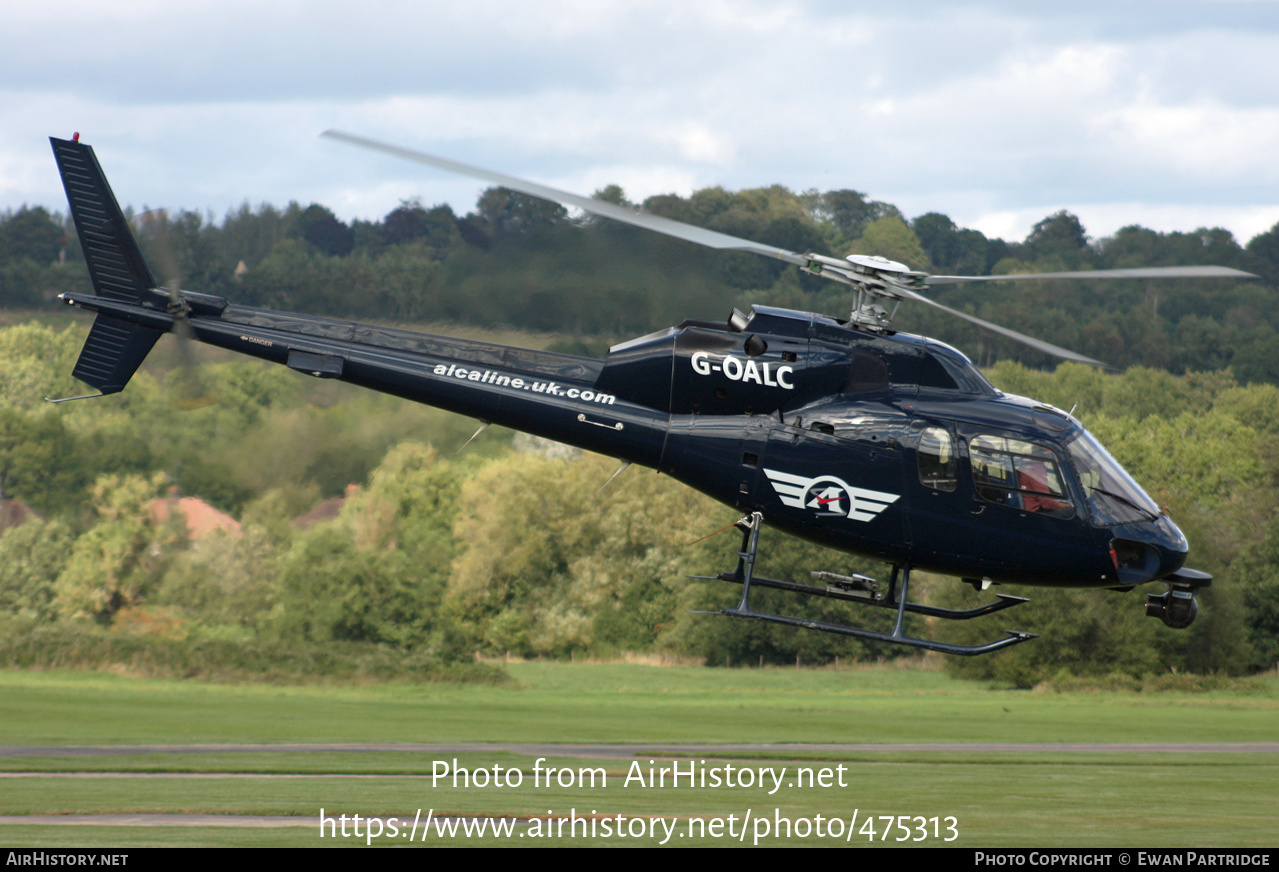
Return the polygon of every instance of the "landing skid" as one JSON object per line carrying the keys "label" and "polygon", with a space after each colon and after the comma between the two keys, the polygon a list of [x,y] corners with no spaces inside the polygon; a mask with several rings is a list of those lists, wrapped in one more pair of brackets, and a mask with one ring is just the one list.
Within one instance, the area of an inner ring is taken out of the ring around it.
{"label": "landing skid", "polygon": [[[878,592],[878,582],[861,576],[847,577],[826,573],[813,573],[816,577],[828,579],[830,583],[824,588],[756,576],[754,572],[762,514],[756,512],[738,522],[737,526],[743,530],[743,542],[735,572],[694,578],[729,581],[744,586],[738,606],[715,612],[701,612],[770,622],[963,656],[972,656],[1002,649],[1036,637],[1036,635],[1019,631],[1006,630],[1007,637],[983,645],[967,646],[910,637],[903,632],[903,620],[906,612],[954,620],[963,620],[988,614],[1026,602],[1025,598],[1000,594],[997,602],[965,610],[954,610],[908,602],[910,565],[894,566],[887,594]],[[881,633],[860,628],[756,611],[750,607],[749,597],[753,585],[895,609],[898,615],[892,633]]]}

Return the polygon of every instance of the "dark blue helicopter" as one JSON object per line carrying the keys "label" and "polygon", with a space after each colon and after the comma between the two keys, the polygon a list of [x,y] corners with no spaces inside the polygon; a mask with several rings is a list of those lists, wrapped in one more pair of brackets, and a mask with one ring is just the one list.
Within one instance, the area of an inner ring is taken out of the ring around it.
{"label": "dark blue helicopter", "polygon": [[[77,141],[51,140],[95,292],[62,294],[64,302],[97,313],[73,375],[105,395],[122,390],[162,333],[175,332],[319,377],[341,380],[654,468],[744,512],[736,568],[714,577],[743,587],[738,605],[718,613],[963,655],[984,654],[1034,637],[1016,631],[983,646],[962,646],[909,637],[902,630],[906,611],[951,620],[985,615],[1026,601],[1002,593],[994,603],[968,610],[943,609],[908,601],[910,574],[915,569],[956,576],[980,589],[999,583],[1121,589],[1161,580],[1166,590],[1147,597],[1146,613],[1177,629],[1189,626],[1198,612],[1194,591],[1210,584],[1211,576],[1185,567],[1188,545],[1177,527],[1078,421],[1061,409],[997,391],[961,352],[937,341],[890,330],[892,316],[902,298],[926,303],[1062,358],[1097,364],[1091,359],[942,306],[917,292],[932,285],[964,281],[1090,277],[1247,277],[1222,267],[1185,267],[988,277],[929,276],[879,257],[837,258],[786,251],[382,143],[331,131],[330,137],[457,172],[714,248],[752,251],[851,286],[856,304],[849,319],[761,306],[719,322],[692,321],[613,346],[605,361],[236,305],[214,296],[160,287],[143,257],[91,148]],[[887,590],[867,576],[813,573],[820,586],[766,578],[753,573],[763,525],[891,565]],[[757,585],[897,610],[891,634],[758,611],[749,602]]]}

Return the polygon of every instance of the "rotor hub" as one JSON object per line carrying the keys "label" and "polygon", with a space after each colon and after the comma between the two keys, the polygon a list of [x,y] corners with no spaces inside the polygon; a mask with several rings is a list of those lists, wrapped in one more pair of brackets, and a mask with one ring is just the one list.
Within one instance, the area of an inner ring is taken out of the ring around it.
{"label": "rotor hub", "polygon": [[909,274],[913,272],[907,265],[876,255],[849,255],[845,259],[850,262],[858,272],[870,275],[881,273]]}

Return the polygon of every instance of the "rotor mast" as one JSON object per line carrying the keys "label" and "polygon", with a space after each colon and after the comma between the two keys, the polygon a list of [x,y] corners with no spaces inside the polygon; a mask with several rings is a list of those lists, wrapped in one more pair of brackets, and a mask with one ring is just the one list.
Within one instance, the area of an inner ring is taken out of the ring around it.
{"label": "rotor mast", "polygon": [[[800,267],[802,271],[851,286],[855,294],[849,321],[860,328],[881,333],[888,328],[906,291],[916,287],[922,288],[927,274],[914,271],[904,264],[878,256],[850,255],[843,260],[810,252],[802,255],[809,263]],[[893,301],[891,310],[885,309],[878,300]]]}

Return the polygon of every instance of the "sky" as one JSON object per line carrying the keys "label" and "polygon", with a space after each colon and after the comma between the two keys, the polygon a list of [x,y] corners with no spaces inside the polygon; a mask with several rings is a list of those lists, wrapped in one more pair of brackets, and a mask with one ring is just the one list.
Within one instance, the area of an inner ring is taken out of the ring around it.
{"label": "sky", "polygon": [[866,3],[830,0],[603,0],[338,2],[334,0],[124,0],[38,4],[8,0],[0,43],[0,211],[38,204],[64,213],[66,205],[46,138],[77,132],[94,147],[122,206],[208,211],[216,221],[241,204],[323,203],[344,219],[378,219],[407,199],[470,211],[483,184],[318,137],[332,127],[587,194],[614,182],[633,200],[719,184],[732,190],[779,184],[795,190],[851,188],[898,206],[908,218],[935,211],[990,235],[1018,241],[1042,218],[1064,208],[1078,215],[1094,239],[1133,223],[1165,231],[1225,226],[1243,243],[1279,221],[1279,0],[1113,0]]}

